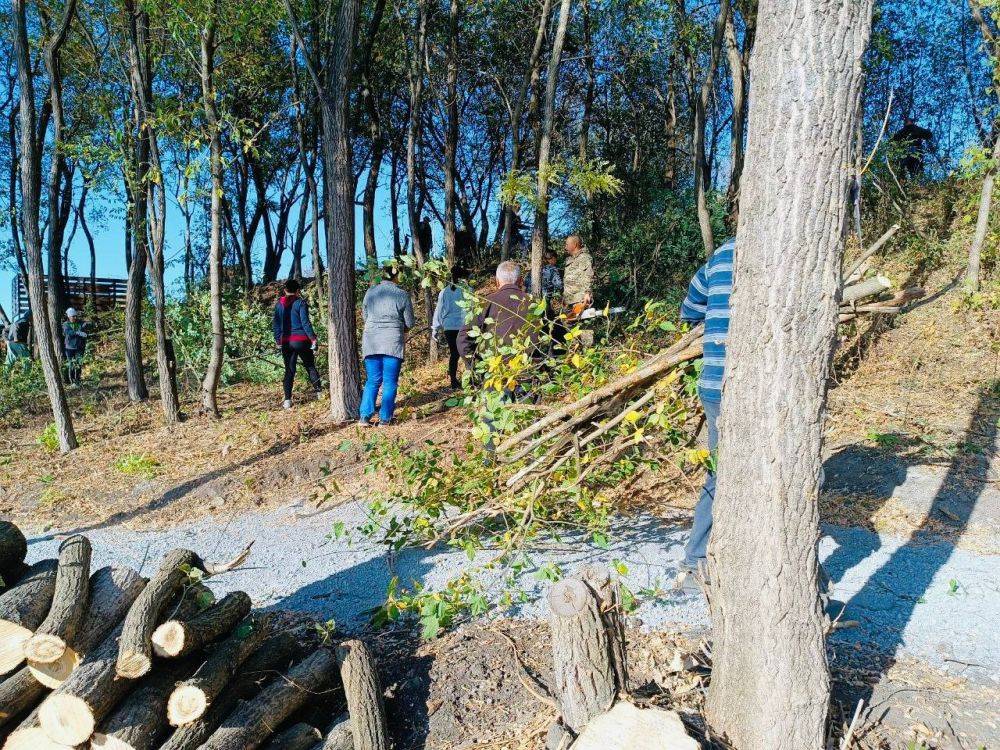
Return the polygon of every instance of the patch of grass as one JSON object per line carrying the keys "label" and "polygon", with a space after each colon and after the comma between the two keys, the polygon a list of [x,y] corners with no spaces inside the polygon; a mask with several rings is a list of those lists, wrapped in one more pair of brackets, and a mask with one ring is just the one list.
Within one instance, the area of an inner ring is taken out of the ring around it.
{"label": "patch of grass", "polygon": [[53,453],[59,451],[59,441],[55,423],[48,423],[41,433],[36,439],[36,443],[48,452]]}
{"label": "patch of grass", "polygon": [[69,500],[70,496],[55,486],[48,486],[41,494],[38,500],[37,509],[41,511],[50,511]]}
{"label": "patch of grass", "polygon": [[889,450],[898,447],[903,441],[903,437],[897,433],[885,433],[869,432],[866,437],[878,447],[885,450]]}
{"label": "patch of grass", "polygon": [[115,461],[114,468],[118,471],[126,475],[133,476],[139,476],[147,479],[151,479],[157,476],[161,471],[161,465],[159,461],[151,457],[144,454],[128,454]]}

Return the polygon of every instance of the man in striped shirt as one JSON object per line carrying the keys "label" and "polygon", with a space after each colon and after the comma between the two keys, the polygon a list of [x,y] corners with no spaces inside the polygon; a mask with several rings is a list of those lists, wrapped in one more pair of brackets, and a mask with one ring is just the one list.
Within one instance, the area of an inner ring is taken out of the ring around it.
{"label": "man in striped shirt", "polygon": [[[705,412],[709,448],[714,454],[718,441],[717,421],[720,411],[730,313],[730,295],[732,291],[735,240],[729,240],[715,251],[711,258],[697,272],[691,282],[680,312],[681,319],[692,324],[704,323],[704,357],[698,385],[699,396]],[[704,581],[707,547],[712,525],[712,509],[716,485],[715,471],[708,473],[696,508],[690,537],[685,552],[685,558],[677,585],[678,590],[689,592],[698,591],[699,580]]]}

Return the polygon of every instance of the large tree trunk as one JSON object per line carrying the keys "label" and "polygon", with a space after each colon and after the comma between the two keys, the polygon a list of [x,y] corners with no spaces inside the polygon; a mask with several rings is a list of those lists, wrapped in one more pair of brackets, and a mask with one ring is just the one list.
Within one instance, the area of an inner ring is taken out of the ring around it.
{"label": "large tree trunk", "polygon": [[543,257],[548,236],[548,195],[549,185],[547,172],[549,168],[556,93],[558,85],[559,71],[572,2],[572,0],[561,0],[559,19],[548,69],[548,77],[545,98],[544,118],[541,127],[538,153],[537,176],[537,204],[531,251],[531,289],[537,294],[541,288],[541,274]]}
{"label": "large tree trunk", "polygon": [[719,475],[709,556],[713,629],[713,673],[706,710],[711,726],[741,750],[797,750],[823,747],[830,686],[825,653],[823,613],[818,596],[818,494],[827,388],[838,314],[840,279],[862,71],[861,60],[869,37],[872,0],[822,0],[804,5],[793,0],[764,0],[760,6],[757,42],[752,64],[747,157],[737,243],[733,308],[720,427]]}
{"label": "large tree trunk", "polygon": [[23,645],[45,618],[51,603],[55,585],[57,565],[57,560],[43,560],[32,565],[20,578],[17,584],[0,595],[0,674],[6,673],[17,667],[24,659]]}
{"label": "large tree trunk", "polygon": [[997,169],[996,162],[1000,160],[1000,135],[998,135],[994,144],[992,155],[994,165],[988,168],[983,180],[976,226],[972,243],[969,250],[966,277],[968,287],[976,292],[980,286],[980,273],[982,249],[988,233],[991,208]]}
{"label": "large tree trunk", "polygon": [[349,80],[354,48],[354,39],[360,4],[359,0],[344,0],[338,13],[336,25],[336,40],[330,53],[330,62],[326,85],[320,93],[323,127],[325,228],[327,255],[330,412],[333,420],[346,421],[357,417],[361,390],[356,330],[355,289],[355,244],[354,179],[347,117]]}
{"label": "large tree trunk", "polygon": [[714,81],[723,42],[726,21],[730,14],[730,0],[721,0],[715,24],[709,64],[704,76],[699,94],[695,98],[694,125],[694,175],[697,211],[706,257],[710,257],[714,251],[715,241],[711,221],[711,212],[708,205],[707,192],[711,182],[711,165],[706,156],[706,130],[708,106],[714,86]]}
{"label": "large tree trunk", "polygon": [[36,133],[35,116],[35,94],[24,0],[13,0],[14,49],[19,87],[21,220],[21,237],[25,249],[29,298],[38,350],[61,450],[67,452],[77,447],[77,442],[59,368],[56,334],[48,323],[49,317],[39,229],[39,209],[42,145],[44,133]]}
{"label": "large tree trunk", "polygon": [[459,30],[460,5],[458,0],[450,0],[446,86],[445,91],[447,120],[444,153],[444,235],[446,255],[449,266],[455,266],[457,257],[456,250],[456,164],[459,134],[458,80]]}
{"label": "large tree trunk", "polygon": [[214,0],[210,21],[201,34],[200,52],[201,56],[200,71],[203,105],[210,134],[210,157],[211,191],[209,259],[210,309],[212,336],[209,364],[202,383],[202,409],[211,416],[218,416],[217,391],[221,378],[225,341],[225,334],[222,305],[222,208],[223,174],[221,134],[216,102],[216,95],[214,83],[214,70],[216,42],[216,21],[218,0]]}
{"label": "large tree trunk", "polygon": [[348,705],[354,750],[388,750],[390,744],[382,691],[375,663],[367,647],[362,641],[353,640],[341,644],[337,649],[337,658],[340,665],[341,679]]}

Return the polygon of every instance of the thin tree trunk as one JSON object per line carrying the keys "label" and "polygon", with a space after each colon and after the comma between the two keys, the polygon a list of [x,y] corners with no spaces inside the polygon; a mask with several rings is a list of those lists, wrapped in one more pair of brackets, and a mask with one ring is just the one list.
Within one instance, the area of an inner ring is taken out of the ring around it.
{"label": "thin tree trunk", "polygon": [[459,29],[460,7],[459,0],[450,0],[446,86],[445,90],[447,119],[444,155],[444,198],[445,206],[444,235],[446,255],[449,266],[455,266],[457,257],[456,248],[456,164],[459,134],[458,81]]}
{"label": "thin tree trunk", "polygon": [[[45,46],[43,57],[49,81],[49,97],[53,129],[52,136],[52,156],[50,162],[48,185],[48,313],[53,335],[59,334],[62,311],[67,307],[64,278],[62,272],[62,243],[68,211],[64,211],[63,197],[71,205],[71,182],[65,196],[61,195],[60,189],[66,169],[64,146],[64,114],[62,98],[62,87],[61,50],[76,12],[76,0],[68,0],[64,7],[62,20],[56,33]],[[56,348],[56,353],[61,363],[61,348]]]}
{"label": "thin tree trunk", "polygon": [[145,297],[145,278],[148,259],[148,204],[145,198],[149,167],[149,145],[141,130],[141,115],[138,104],[133,100],[134,132],[133,152],[127,157],[132,162],[130,179],[132,258],[128,270],[125,317],[125,369],[130,401],[140,402],[148,400],[148,390],[144,373],[142,347],[142,308]]}
{"label": "thin tree trunk", "polygon": [[707,183],[711,181],[710,165],[706,158],[705,138],[708,107],[723,42],[726,22],[730,14],[730,0],[720,0],[719,11],[715,23],[709,66],[705,74],[699,94],[695,99],[694,136],[694,174],[697,211],[706,257],[710,257],[715,250],[715,241],[711,221],[711,214],[707,199]]}
{"label": "thin tree trunk", "polygon": [[84,179],[78,204],[76,208],[77,217],[88,244],[89,252],[89,261],[90,297],[92,305],[96,305],[96,247],[93,235],[89,227],[86,216],[85,204],[89,191],[90,183],[88,179]]}
{"label": "thin tree trunk", "polygon": [[217,392],[221,376],[224,353],[225,337],[222,304],[222,241],[221,237],[223,178],[222,151],[220,125],[217,111],[214,81],[214,59],[216,47],[216,25],[218,0],[214,0],[210,20],[201,34],[200,52],[201,56],[200,71],[203,105],[210,134],[210,157],[211,191],[209,259],[210,309],[212,336],[209,364],[202,383],[202,406],[204,411],[213,416],[218,416]]}
{"label": "thin tree trunk", "polygon": [[[530,91],[534,88],[540,74],[540,58],[551,8],[552,0],[543,0],[530,59],[513,107],[510,113],[511,143],[511,172],[520,170],[521,154],[521,121]],[[505,205],[501,222],[504,228],[501,249],[501,258],[506,261],[510,256],[511,247],[516,226],[514,207]]]}
{"label": "thin tree trunk", "polygon": [[582,4],[583,26],[583,43],[584,65],[587,76],[587,87],[584,97],[581,124],[578,147],[580,162],[586,162],[589,150],[589,139],[593,106],[595,97],[596,85],[595,60],[592,41],[592,26],[590,0],[583,0]]}
{"label": "thin tree trunk", "polygon": [[825,0],[804,5],[793,0],[765,0],[761,3],[749,109],[747,158],[736,252],[735,281],[720,428],[719,474],[709,555],[713,633],[713,673],[706,710],[711,726],[741,750],[797,750],[824,747],[830,686],[824,639],[824,616],[818,596],[818,496],[828,379],[837,323],[842,255],[849,218],[848,199],[854,161],[857,103],[862,84],[862,57],[868,41],[873,0]]}
{"label": "thin tree trunk", "polygon": [[40,180],[43,133],[35,133],[35,96],[24,0],[13,0],[12,5],[14,48],[20,97],[19,111],[20,133],[21,232],[26,258],[29,299],[38,349],[61,451],[65,453],[78,447],[60,373],[54,338],[55,333],[48,324],[48,306],[45,287],[39,221]]}
{"label": "thin tree trunk", "polygon": [[737,41],[735,27],[735,12],[731,11],[727,16],[725,30],[725,42],[732,89],[732,118],[730,147],[731,159],[731,169],[729,183],[727,190],[728,222],[731,227],[735,228],[738,222],[739,202],[739,187],[744,165],[745,142],[745,129],[747,112],[746,103],[749,58],[753,47],[756,20],[755,13],[752,9],[750,13],[744,15],[745,29],[742,49]]}
{"label": "thin tree trunk", "polygon": [[572,2],[572,0],[561,0],[559,20],[549,63],[544,115],[539,146],[537,188],[537,206],[531,252],[531,288],[537,293],[541,288],[541,277],[542,263],[548,232],[548,175],[556,93],[559,75],[559,70]]}
{"label": "thin tree trunk", "polygon": [[399,159],[394,147],[391,156],[390,188],[391,218],[393,237],[393,258],[400,258],[402,254],[401,232],[398,212],[399,200],[399,182],[398,165]]}
{"label": "thin tree trunk", "polygon": [[978,291],[980,287],[980,273],[982,249],[988,233],[992,200],[996,175],[996,164],[1000,157],[1000,135],[997,136],[992,153],[993,166],[988,168],[983,180],[976,226],[973,240],[969,250],[966,277],[968,287],[974,291]]}
{"label": "thin tree trunk", "polygon": [[377,247],[375,235],[375,202],[378,186],[379,174],[384,157],[385,147],[382,139],[378,138],[373,142],[371,158],[363,196],[363,232],[366,260],[369,269],[377,268],[378,262]]}

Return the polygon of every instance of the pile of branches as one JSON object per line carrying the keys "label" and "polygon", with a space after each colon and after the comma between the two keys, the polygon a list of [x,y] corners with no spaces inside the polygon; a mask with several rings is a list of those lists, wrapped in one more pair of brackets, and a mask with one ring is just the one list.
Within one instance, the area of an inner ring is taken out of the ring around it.
{"label": "pile of branches", "polygon": [[89,747],[107,750],[242,750],[261,747],[289,750],[387,750],[389,743],[382,693],[372,655],[360,640],[331,643],[329,632],[320,644],[307,645],[304,632],[284,629],[277,613],[252,610],[249,595],[238,590],[215,601],[204,580],[242,565],[251,548],[225,564],[210,564],[188,549],[176,549],[166,554],[149,580],[127,567],[105,567],[91,573],[91,545],[86,536],[74,535],[61,542],[59,557],[25,565],[26,540],[15,524],[0,521],[0,578],[0,734],[6,750],[39,750]]}
{"label": "pile of branches", "polygon": [[[590,472],[612,463],[628,450],[643,443],[643,432],[630,436],[614,433],[621,424],[649,409],[660,392],[681,387],[680,372],[703,354],[703,327],[699,325],[683,335],[669,347],[642,362],[632,372],[613,380],[572,402],[554,409],[502,441],[497,450],[500,461],[510,464],[526,460],[525,465],[506,480],[508,487],[518,487],[555,472],[580,453],[582,448],[613,436],[598,459],[590,463],[585,471]],[[891,282],[885,276],[878,275],[843,287],[839,323],[847,323],[866,316],[898,314],[905,304],[924,296],[924,289],[915,287],[893,292]]]}

